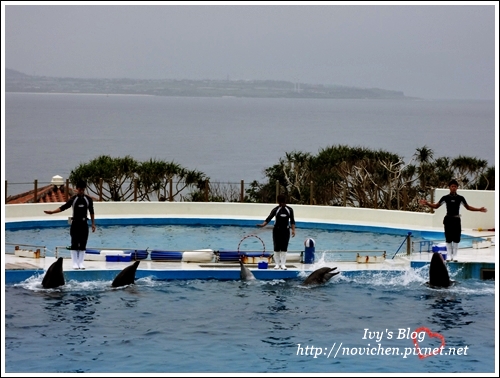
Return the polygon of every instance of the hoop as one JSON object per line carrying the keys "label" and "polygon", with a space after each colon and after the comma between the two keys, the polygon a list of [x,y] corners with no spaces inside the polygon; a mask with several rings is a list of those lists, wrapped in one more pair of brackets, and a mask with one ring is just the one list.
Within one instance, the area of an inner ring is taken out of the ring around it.
{"label": "hoop", "polygon": [[259,237],[257,235],[251,234],[246,236],[241,239],[238,245],[237,252],[238,250],[238,255],[240,255],[240,246],[244,239],[251,237],[254,237],[260,240],[263,246],[263,251],[261,257],[263,257],[265,253],[265,244],[263,240]]}

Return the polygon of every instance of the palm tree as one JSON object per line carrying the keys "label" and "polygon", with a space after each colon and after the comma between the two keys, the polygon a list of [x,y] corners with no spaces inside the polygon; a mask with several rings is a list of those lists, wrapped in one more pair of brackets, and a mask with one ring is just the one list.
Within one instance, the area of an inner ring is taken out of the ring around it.
{"label": "palm tree", "polygon": [[414,155],[416,161],[419,165],[417,171],[419,177],[420,185],[420,189],[423,194],[427,194],[430,188],[429,182],[432,181],[433,163],[433,150],[424,145],[424,146],[416,149],[416,153]]}
{"label": "palm tree", "polygon": [[451,163],[451,166],[454,170],[455,175],[455,179],[464,187],[469,186],[474,187],[481,176],[487,168],[487,160],[481,160],[476,158],[459,155],[459,157],[454,159]]}
{"label": "palm tree", "polygon": [[88,190],[99,196],[102,195],[102,199],[106,201],[125,201],[131,198],[134,193],[134,181],[136,169],[138,165],[137,161],[128,155],[123,158],[113,158],[107,155],[102,155],[88,163],[80,165],[70,173],[69,180],[74,184],[80,180],[85,180],[88,185]]}

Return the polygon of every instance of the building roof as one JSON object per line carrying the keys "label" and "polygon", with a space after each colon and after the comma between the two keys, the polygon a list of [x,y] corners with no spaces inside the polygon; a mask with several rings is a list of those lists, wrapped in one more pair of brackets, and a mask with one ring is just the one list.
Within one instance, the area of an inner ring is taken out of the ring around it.
{"label": "building roof", "polygon": [[[76,189],[69,187],[68,192],[69,196],[66,196],[65,189],[63,185],[59,186],[51,184],[37,189],[36,200],[34,199],[35,193],[34,189],[23,193],[7,197],[6,204],[15,204],[38,203],[43,203],[66,202],[69,198],[77,193]],[[91,196],[95,202],[99,200]]]}

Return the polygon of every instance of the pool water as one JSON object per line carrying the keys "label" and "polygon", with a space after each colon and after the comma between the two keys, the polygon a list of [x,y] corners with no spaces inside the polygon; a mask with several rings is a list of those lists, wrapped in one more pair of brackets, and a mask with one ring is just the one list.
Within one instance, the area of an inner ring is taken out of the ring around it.
{"label": "pool water", "polygon": [[[235,251],[239,248],[243,251],[273,251],[272,232],[271,227],[265,228],[233,226],[153,225],[100,226],[94,233],[90,232],[87,245],[88,249],[95,248],[154,250],[182,251],[187,250],[206,249]],[[290,238],[288,251],[303,251],[305,239],[311,238],[315,240],[315,251],[375,250],[380,251],[386,251],[390,258],[394,254],[405,240],[405,236],[380,233],[316,229],[296,229],[296,237]],[[55,247],[70,245],[69,227],[51,227],[47,228],[21,229],[17,230],[5,230],[5,241],[9,243],[15,243],[47,246],[47,256],[54,256]]]}
{"label": "pool water", "polygon": [[[493,281],[465,280],[448,289],[435,290],[426,286],[428,269],[393,272],[352,274],[340,273],[324,286],[301,287],[302,279],[246,282],[209,280],[159,281],[143,278],[137,280],[135,285],[112,289],[110,281],[68,282],[63,288],[45,290],[41,286],[42,276],[35,276],[24,282],[4,287],[5,311],[5,372],[10,373],[325,373],[490,373],[495,372],[495,285]],[[410,334],[419,328],[428,330],[415,333],[420,348],[436,348],[440,346],[439,334],[445,342],[444,353],[420,359]]]}

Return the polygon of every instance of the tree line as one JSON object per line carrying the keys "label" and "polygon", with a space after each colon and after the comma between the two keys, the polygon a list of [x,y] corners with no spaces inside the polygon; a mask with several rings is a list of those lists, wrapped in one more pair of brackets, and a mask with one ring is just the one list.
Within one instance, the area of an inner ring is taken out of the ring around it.
{"label": "tree line", "polygon": [[443,157],[434,158],[433,150],[425,146],[417,149],[408,163],[401,156],[387,151],[341,145],[336,145],[320,149],[317,155],[298,151],[287,152],[276,164],[263,170],[266,178],[264,182],[252,181],[241,194],[236,184],[211,182],[209,177],[201,171],[188,169],[177,163],[154,159],[140,162],[129,156],[114,158],[107,155],[100,156],[87,163],[83,163],[70,172],[69,180],[74,185],[79,180],[87,181],[89,191],[104,201],[144,201],[161,200],[192,201],[274,203],[278,193],[285,194],[291,204],[308,204],[417,211],[423,210],[418,203],[418,198],[428,198],[435,188],[447,188],[452,177],[458,181],[462,189],[495,190],[495,167],[488,166],[487,161],[461,155],[455,158]]}

